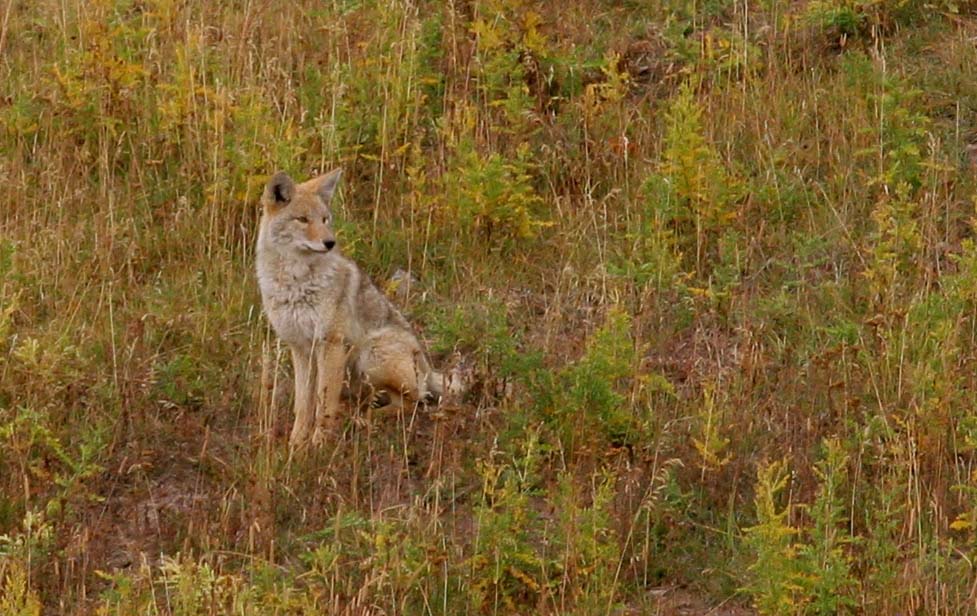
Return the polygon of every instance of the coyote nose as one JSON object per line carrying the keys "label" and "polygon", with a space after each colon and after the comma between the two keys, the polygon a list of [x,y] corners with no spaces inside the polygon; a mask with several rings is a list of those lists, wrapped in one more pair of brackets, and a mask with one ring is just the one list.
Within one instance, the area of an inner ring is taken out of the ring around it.
{"label": "coyote nose", "polygon": [[335,245],[336,244],[335,240],[324,240],[323,243],[327,251],[331,250]]}

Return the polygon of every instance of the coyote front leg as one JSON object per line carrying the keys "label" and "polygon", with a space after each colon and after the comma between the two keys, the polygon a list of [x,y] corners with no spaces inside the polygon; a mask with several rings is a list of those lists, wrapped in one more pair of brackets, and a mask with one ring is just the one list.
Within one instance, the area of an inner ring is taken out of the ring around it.
{"label": "coyote front leg", "polygon": [[294,395],[294,422],[290,437],[290,446],[294,449],[304,444],[308,438],[314,415],[314,390],[311,369],[311,348],[299,346],[291,346],[295,382]]}
{"label": "coyote front leg", "polygon": [[339,424],[340,402],[343,387],[347,355],[342,335],[337,333],[327,336],[325,340],[319,343],[315,351],[316,363],[316,398],[315,429],[313,435],[313,443],[321,443],[328,439],[329,435],[337,429]]}

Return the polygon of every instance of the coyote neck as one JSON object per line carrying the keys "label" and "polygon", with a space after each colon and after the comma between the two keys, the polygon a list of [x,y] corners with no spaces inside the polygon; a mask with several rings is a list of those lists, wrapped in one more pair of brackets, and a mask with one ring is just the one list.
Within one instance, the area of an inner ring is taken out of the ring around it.
{"label": "coyote neck", "polygon": [[266,312],[279,337],[291,344],[306,346],[328,335],[340,334],[350,345],[358,346],[373,332],[384,327],[393,326],[411,331],[409,323],[383,293],[377,289],[355,263],[339,254],[330,254],[327,258],[316,260],[295,259],[293,255],[281,254],[272,247],[262,246],[259,239],[256,261],[257,274]]}
{"label": "coyote neck", "polygon": [[338,255],[331,255],[326,259],[316,260],[295,258],[259,245],[256,258],[257,274],[265,311],[274,329],[281,339],[292,346],[309,347],[316,341],[335,334],[345,335],[341,326],[343,311],[342,301],[349,276],[342,258]]}

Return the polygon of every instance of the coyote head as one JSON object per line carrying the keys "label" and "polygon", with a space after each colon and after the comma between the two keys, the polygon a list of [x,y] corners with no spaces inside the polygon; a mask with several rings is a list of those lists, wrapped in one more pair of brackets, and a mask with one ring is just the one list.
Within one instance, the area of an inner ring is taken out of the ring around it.
{"label": "coyote head", "polygon": [[337,245],[332,225],[331,199],[341,175],[341,169],[336,169],[328,173],[299,184],[295,183],[285,172],[279,171],[269,181],[261,198],[263,209],[263,224],[272,243],[282,250],[292,250],[307,256],[326,255]]}

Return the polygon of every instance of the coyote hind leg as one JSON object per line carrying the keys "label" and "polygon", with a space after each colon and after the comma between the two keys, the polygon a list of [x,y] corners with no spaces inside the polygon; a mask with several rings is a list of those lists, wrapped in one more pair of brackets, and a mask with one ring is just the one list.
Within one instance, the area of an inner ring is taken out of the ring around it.
{"label": "coyote hind leg", "polygon": [[419,401],[426,391],[422,391],[414,363],[411,357],[398,356],[400,357],[386,357],[382,363],[371,365],[368,371],[363,375],[376,394],[371,404],[374,409],[389,406],[404,406],[406,400]]}

